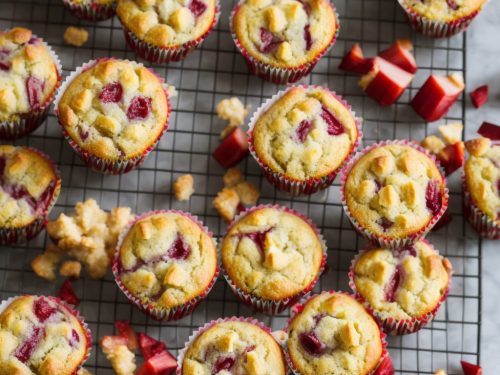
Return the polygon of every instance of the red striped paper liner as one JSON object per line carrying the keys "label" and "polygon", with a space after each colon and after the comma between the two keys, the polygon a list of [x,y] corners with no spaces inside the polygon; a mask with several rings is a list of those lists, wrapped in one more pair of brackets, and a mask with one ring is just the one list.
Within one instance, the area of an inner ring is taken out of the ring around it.
{"label": "red striped paper liner", "polygon": [[[388,140],[370,145],[356,154],[349,162],[342,171],[340,191],[343,209],[356,231],[371,242],[379,245],[384,248],[401,248],[410,245],[426,236],[426,235],[442,217],[448,207],[449,197],[449,191],[446,185],[446,177],[436,157],[419,145],[413,142],[406,140]],[[436,165],[441,175],[444,188],[442,192],[442,203],[440,211],[423,227],[416,232],[409,234],[405,237],[398,238],[394,237],[379,235],[364,227],[356,220],[350,211],[347,204],[345,191],[347,178],[349,173],[353,167],[359,160],[363,156],[375,148],[387,146],[393,144],[407,146],[411,147],[422,153],[432,160]]]}
{"label": "red striped paper liner", "polygon": [[216,267],[213,278],[204,291],[194,298],[181,305],[170,308],[165,308],[157,307],[152,303],[146,303],[132,293],[123,283],[120,278],[120,264],[119,259],[120,255],[120,251],[123,241],[133,225],[149,216],[165,213],[173,213],[184,216],[193,222],[213,240],[215,249],[217,249],[217,244],[212,232],[195,216],[186,212],[178,210],[154,210],[142,214],[138,216],[133,220],[123,229],[118,238],[114,258],[112,264],[112,271],[117,285],[129,300],[133,304],[139,309],[156,320],[161,321],[169,321],[178,320],[190,314],[208,294],[214,285],[219,275],[220,269],[218,263]]}
{"label": "red striped paper liner", "polygon": [[226,234],[231,230],[233,226],[247,215],[260,209],[271,208],[292,214],[298,217],[308,224],[315,233],[321,244],[323,254],[320,266],[314,279],[300,292],[293,296],[278,300],[271,300],[262,298],[256,295],[245,292],[235,284],[222,266],[222,273],[226,281],[236,295],[241,301],[249,306],[256,311],[270,315],[278,314],[293,305],[301,299],[309,294],[312,290],[321,276],[325,268],[327,260],[327,248],[325,240],[317,227],[310,218],[290,208],[283,206],[268,204],[266,205],[261,205],[249,208],[237,215],[227,227]]}
{"label": "red striped paper liner", "polygon": [[[373,314],[373,311],[365,306],[358,296],[346,292],[329,290],[331,291],[324,291],[318,294],[311,295],[307,300],[292,307],[291,315],[284,330],[288,336],[289,329],[293,321],[303,310],[306,304],[315,298],[327,294],[343,294],[351,297],[361,304],[378,325],[378,321]],[[379,329],[381,342],[382,342],[382,353],[377,367],[372,371],[364,375],[391,375],[387,372],[381,372],[382,368],[383,363],[385,369],[389,364],[386,362],[390,362],[390,367],[392,367],[392,362],[387,347],[386,335],[383,331]],[[304,375],[295,366],[291,357],[287,344],[289,337],[287,337],[284,346],[284,351],[289,367],[294,375]]]}
{"label": "red striped paper liner", "polygon": [[[364,297],[357,289],[354,280],[355,275],[354,268],[356,263],[363,253],[373,248],[372,246],[362,250],[352,259],[348,274],[350,287],[354,293],[362,302],[364,306],[370,310],[377,321],[381,326],[384,332],[389,335],[404,335],[414,333],[418,331],[428,324],[436,315],[440,307],[446,299],[451,287],[453,270],[448,270],[448,285],[435,306],[429,311],[421,315],[407,319],[398,319],[391,317],[385,317],[376,310]],[[424,239],[420,241],[427,243],[426,244],[430,247],[439,255],[439,251],[428,241]]]}
{"label": "red striped paper liner", "polygon": [[36,236],[46,225],[48,216],[59,196],[61,188],[61,179],[60,174],[54,162],[44,153],[34,148],[26,146],[19,146],[19,148],[28,149],[46,160],[51,165],[55,178],[53,182],[54,184],[51,198],[44,209],[40,213],[32,222],[26,225],[12,228],[6,227],[0,227],[0,245],[8,245],[25,243]]}
{"label": "red striped paper liner", "polygon": [[339,17],[334,4],[330,3],[333,9],[336,22],[336,29],[329,44],[315,56],[312,60],[297,67],[278,67],[268,63],[263,62],[252,56],[250,52],[246,49],[236,36],[235,30],[233,22],[234,16],[246,0],[242,0],[235,5],[231,13],[229,21],[231,34],[233,40],[236,46],[245,59],[249,69],[252,73],[265,80],[278,84],[287,84],[294,83],[310,73],[318,62],[328,51],[335,43],[339,33],[340,28],[339,21]]}
{"label": "red striped paper liner", "polygon": [[[177,364],[176,375],[182,375],[182,368],[185,355],[188,349],[196,339],[198,337],[209,329],[216,325],[226,322],[242,322],[252,324],[260,328],[277,342],[278,346],[282,348],[280,344],[273,335],[271,329],[263,323],[254,318],[246,317],[240,317],[232,316],[234,317],[220,318],[209,322],[199,328],[192,333],[184,345],[183,349],[180,350],[177,359]],[[286,365],[284,353],[282,351],[284,365],[286,370]]]}
{"label": "red striped paper liner", "polygon": [[[339,95],[325,87],[317,85],[295,85],[279,92],[268,99],[252,114],[249,123],[248,137],[249,151],[262,169],[267,180],[278,189],[289,193],[294,196],[303,195],[309,195],[329,187],[334,182],[335,178],[354,154],[358,147],[363,136],[362,129],[362,119],[357,117],[351,106]],[[355,121],[357,129],[357,137],[352,146],[351,151],[342,164],[325,176],[320,178],[310,178],[303,180],[298,180],[287,176],[283,173],[277,172],[270,167],[257,155],[254,144],[253,130],[258,120],[273,104],[294,87],[302,87],[306,89],[310,89],[319,88],[327,91],[347,109],[348,109]]]}
{"label": "red striped paper liner", "polygon": [[88,4],[82,3],[76,3],[72,0],[63,0],[63,3],[66,8],[71,11],[74,16],[81,19],[89,21],[102,21],[110,18],[114,16],[116,4],[116,0],[111,1],[109,4],[99,4],[91,0]]}
{"label": "red striped paper liner", "polygon": [[143,66],[142,64],[132,61],[107,57],[91,60],[84,64],[71,73],[65,80],[59,89],[54,102],[54,111],[56,115],[64,137],[69,144],[87,166],[100,173],[113,175],[117,175],[129,172],[139,167],[146,159],[150,152],[154,149],[164,133],[168,130],[171,110],[168,91],[165,87],[164,80],[155,72],[150,68],[146,68],[156,76],[162,85],[166,96],[167,106],[167,118],[162,130],[154,140],[143,150],[142,154],[131,158],[115,159],[109,159],[101,158],[84,149],[70,136],[60,118],[58,108],[59,102],[68,86],[77,76],[101,62],[107,60],[119,60],[135,64],[139,66]]}

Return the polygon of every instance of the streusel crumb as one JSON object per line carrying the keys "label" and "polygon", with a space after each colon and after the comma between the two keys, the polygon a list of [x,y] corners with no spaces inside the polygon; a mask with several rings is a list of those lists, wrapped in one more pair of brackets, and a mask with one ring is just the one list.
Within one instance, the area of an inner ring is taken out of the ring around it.
{"label": "streusel crumb", "polygon": [[244,181],[244,178],[242,173],[240,169],[236,168],[229,168],[226,172],[223,177],[224,186],[227,187],[232,187],[238,184],[239,183]]}
{"label": "streusel crumb", "polygon": [[80,47],[86,43],[88,39],[88,32],[83,28],[71,26],[69,26],[65,31],[63,37],[66,44],[72,45],[78,47]]}
{"label": "streusel crumb", "polygon": [[34,258],[31,264],[33,270],[38,276],[50,281],[55,280],[56,276],[55,272],[56,268],[59,263],[61,259],[61,255],[59,250],[53,243],[49,243],[45,252],[41,254]]}
{"label": "streusel crumb", "polygon": [[117,375],[134,375],[136,367],[135,360],[135,354],[128,349],[126,345],[116,345],[109,349],[103,346],[102,349],[107,358],[110,362]]}
{"label": "streusel crumb", "polygon": [[187,174],[179,177],[174,183],[173,188],[174,194],[176,199],[180,201],[185,201],[189,200],[191,196],[194,192],[194,180],[191,174]]}
{"label": "streusel crumb", "polygon": [[240,203],[240,199],[235,189],[231,188],[225,188],[219,192],[213,201],[213,205],[218,212],[221,217],[226,221],[231,221],[237,213],[237,209]]}
{"label": "streusel crumb", "polygon": [[79,278],[81,273],[81,263],[77,261],[73,261],[69,260],[63,263],[59,271],[60,275],[64,277],[77,278]]}
{"label": "streusel crumb", "polygon": [[242,203],[247,206],[255,206],[260,196],[260,192],[258,188],[249,181],[245,181],[235,185],[235,189]]}
{"label": "streusel crumb", "polygon": [[228,99],[224,99],[217,104],[216,110],[217,116],[222,119],[229,121],[229,124],[223,130],[221,133],[221,139],[223,139],[233,131],[237,127],[242,125],[251,107],[249,105],[245,107],[243,103],[236,97],[233,97]]}
{"label": "streusel crumb", "polygon": [[438,129],[442,137],[448,145],[449,144],[454,144],[461,141],[462,139],[463,124],[461,123],[454,123],[450,124],[444,125],[438,127]]}
{"label": "streusel crumb", "polygon": [[431,135],[424,138],[420,145],[429,151],[434,154],[438,154],[441,150],[445,148],[445,144],[444,143],[440,138],[435,135]]}

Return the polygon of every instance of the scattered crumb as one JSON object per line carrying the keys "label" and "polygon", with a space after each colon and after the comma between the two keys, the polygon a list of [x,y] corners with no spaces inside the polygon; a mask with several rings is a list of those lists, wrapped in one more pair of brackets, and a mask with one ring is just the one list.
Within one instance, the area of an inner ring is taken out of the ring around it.
{"label": "scattered crumb", "polygon": [[238,184],[239,183],[244,181],[244,178],[242,173],[239,168],[229,168],[223,176],[224,186],[228,187],[232,187]]}
{"label": "scattered crumb", "polygon": [[49,243],[45,252],[41,254],[34,258],[31,264],[33,270],[38,276],[47,280],[51,281],[55,280],[56,276],[55,272],[57,266],[61,260],[61,255],[58,248],[53,244]]}
{"label": "scattered crumb", "polygon": [[135,358],[135,354],[129,350],[127,346],[122,344],[123,345],[114,345],[109,348],[101,345],[101,348],[106,357],[110,362],[117,375],[133,375],[136,369]]}
{"label": "scattered crumb", "polygon": [[191,174],[187,174],[182,176],[181,176],[174,182],[173,187],[174,194],[176,199],[180,201],[185,201],[189,200],[191,196],[194,192],[194,180]]}
{"label": "scattered crumb", "polygon": [[461,141],[462,139],[463,124],[461,123],[454,123],[450,124],[444,125],[438,127],[438,129],[442,137],[446,143],[447,144],[454,144]]}
{"label": "scattered crumb", "polygon": [[255,206],[260,196],[260,191],[255,185],[248,181],[244,181],[236,185],[235,189],[242,203],[247,206]]}
{"label": "scattered crumb", "polygon": [[178,96],[178,93],[175,87],[176,86],[171,85],[167,85],[166,88],[166,90],[168,94],[169,98],[173,98]]}
{"label": "scattered crumb", "polygon": [[246,106],[236,97],[231,97],[233,98],[223,99],[217,104],[216,109],[217,116],[224,120],[230,121],[228,125],[221,133],[221,138],[223,139],[234,130],[234,128],[241,126],[244,122],[246,116],[251,108],[251,106]]}
{"label": "scattered crumb", "polygon": [[421,142],[421,146],[428,150],[429,151],[434,154],[438,154],[445,146],[444,142],[438,137],[434,135],[431,135],[427,137]]}
{"label": "scattered crumb", "polygon": [[77,261],[68,260],[68,261],[63,262],[59,271],[60,275],[64,277],[77,278],[81,277],[80,276],[81,270],[81,263]]}
{"label": "scattered crumb", "polygon": [[69,26],[65,31],[63,37],[64,40],[66,44],[73,45],[73,46],[80,47],[86,43],[88,39],[88,32],[83,28],[76,27],[72,26]]}
{"label": "scattered crumb", "polygon": [[218,193],[213,202],[213,205],[220,215],[224,220],[229,222],[233,219],[237,212],[238,207],[240,203],[240,199],[237,192],[232,188],[227,188],[227,187]]}

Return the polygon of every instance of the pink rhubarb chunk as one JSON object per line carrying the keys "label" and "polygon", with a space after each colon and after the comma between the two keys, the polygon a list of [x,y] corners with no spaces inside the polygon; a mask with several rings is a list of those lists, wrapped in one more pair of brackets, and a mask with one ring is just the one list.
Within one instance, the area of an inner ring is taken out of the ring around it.
{"label": "pink rhubarb chunk", "polygon": [[365,74],[369,72],[372,67],[373,63],[373,59],[369,59],[364,57],[362,50],[359,44],[357,42],[343,58],[339,66],[339,69],[350,72],[360,74]]}
{"label": "pink rhubarb chunk", "polygon": [[411,41],[407,40],[398,40],[388,48],[380,52],[379,56],[392,63],[396,65],[402,69],[410,73],[415,73],[418,69],[414,56],[411,52],[413,48]]}
{"label": "pink rhubarb chunk", "polygon": [[477,88],[473,91],[470,93],[471,101],[475,108],[479,108],[485,104],[488,100],[488,95],[489,89],[488,85],[484,85]]}

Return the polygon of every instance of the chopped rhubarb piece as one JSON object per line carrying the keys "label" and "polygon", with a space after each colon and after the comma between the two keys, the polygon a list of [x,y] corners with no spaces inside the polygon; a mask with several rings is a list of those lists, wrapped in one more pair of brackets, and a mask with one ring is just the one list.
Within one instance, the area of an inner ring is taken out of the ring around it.
{"label": "chopped rhubarb piece", "polygon": [[386,355],[375,371],[373,375],[394,375],[395,370],[391,359],[389,355]]}
{"label": "chopped rhubarb piece", "polygon": [[438,214],[441,209],[442,205],[442,198],[440,186],[440,182],[436,180],[432,180],[428,182],[425,195],[426,199],[426,206],[431,212],[434,215]]}
{"label": "chopped rhubarb piece", "polygon": [[321,342],[314,332],[310,332],[306,333],[302,333],[298,336],[302,347],[311,355],[318,356],[322,354],[326,349],[325,344]]}
{"label": "chopped rhubarb piece", "polygon": [[401,95],[406,88],[407,88],[414,76],[414,75],[404,70],[380,57],[376,57],[373,62],[371,70],[367,74],[363,75],[359,83],[368,96],[369,96],[375,100],[381,105],[388,106],[392,105]]}
{"label": "chopped rhubarb piece", "polygon": [[263,254],[265,246],[265,240],[268,233],[272,231],[275,227],[272,227],[265,230],[238,234],[239,239],[246,237],[253,241],[258,249]]}
{"label": "chopped rhubarb piece", "polygon": [[368,59],[364,57],[362,50],[359,44],[355,43],[351,49],[343,58],[338,68],[345,71],[361,74],[365,74],[369,72],[372,67],[373,59]]}
{"label": "chopped rhubarb piece", "polygon": [[479,134],[486,138],[488,138],[493,141],[497,141],[500,140],[500,126],[491,123],[485,122],[484,121],[478,130]]}
{"label": "chopped rhubarb piece", "polygon": [[45,297],[39,297],[34,303],[33,307],[33,311],[35,315],[42,324],[44,322],[56,313],[57,309],[49,303],[48,299]]}
{"label": "chopped rhubarb piece", "polygon": [[488,85],[484,85],[477,88],[473,91],[470,94],[471,100],[475,108],[479,108],[485,104],[488,100],[488,94],[489,90]]}
{"label": "chopped rhubarb piece", "polygon": [[41,327],[34,327],[31,333],[26,340],[20,344],[13,355],[21,362],[24,363],[28,361],[31,357],[37,346],[44,337],[45,335],[45,330]]}
{"label": "chopped rhubarb piece", "polygon": [[447,145],[444,149],[440,151],[437,157],[441,165],[445,171],[445,175],[447,176],[451,174],[458,169],[464,164],[465,160],[465,148],[463,142],[458,142],[451,145]]}
{"label": "chopped rhubarb piece", "polygon": [[446,0],[448,6],[453,10],[457,10],[459,7],[459,5],[454,1],[456,0]]}
{"label": "chopped rhubarb piece", "polygon": [[151,110],[151,105],[152,99],[140,96],[133,97],[129,106],[127,110],[127,118],[130,120],[143,119],[147,118]]}
{"label": "chopped rhubarb piece", "polygon": [[464,375],[482,375],[482,370],[480,366],[479,365],[475,365],[465,361],[461,361],[461,365],[464,373]]}
{"label": "chopped rhubarb piece", "polygon": [[395,302],[396,293],[399,288],[400,285],[402,280],[403,270],[404,272],[402,265],[397,265],[387,284],[385,285],[384,292],[384,297],[387,302]]}
{"label": "chopped rhubarb piece", "polygon": [[0,61],[0,70],[6,71],[10,70],[11,65],[10,64],[9,62]]}
{"label": "chopped rhubarb piece", "polygon": [[396,65],[402,69],[410,73],[415,73],[418,69],[415,59],[412,53],[413,47],[411,41],[407,40],[398,40],[388,48],[379,53],[379,56],[392,63]]}
{"label": "chopped rhubarb piece", "polygon": [[163,351],[146,360],[140,368],[137,373],[137,375],[171,375],[175,373],[177,368],[177,363],[175,358],[167,351]]}
{"label": "chopped rhubarb piece", "polygon": [[447,77],[431,75],[417,93],[411,102],[411,104],[415,111],[425,120],[430,122],[441,119],[448,111],[458,98],[465,88],[460,76],[451,76]]}
{"label": "chopped rhubarb piece", "polygon": [[312,41],[312,38],[310,30],[310,24],[307,24],[304,28],[304,38],[306,45],[306,49],[308,52],[311,48],[313,43]]}
{"label": "chopped rhubarb piece", "polygon": [[222,371],[224,370],[229,372],[234,365],[236,361],[236,359],[234,355],[228,354],[230,355],[219,356],[216,361],[213,367],[213,374],[217,374]]}
{"label": "chopped rhubarb piece", "polygon": [[123,95],[123,90],[122,85],[118,82],[114,82],[108,84],[104,87],[99,95],[99,99],[104,103],[116,103],[120,101],[122,99]]}
{"label": "chopped rhubarb piece", "polygon": [[38,109],[41,104],[42,97],[45,84],[39,79],[33,76],[31,76],[26,79],[26,86],[28,101],[32,109]]}
{"label": "chopped rhubarb piece", "polygon": [[127,346],[128,342],[128,339],[124,337],[120,336],[103,336],[100,340],[100,344],[104,352],[112,352],[119,346]]}
{"label": "chopped rhubarb piece", "polygon": [[168,252],[168,257],[174,259],[180,260],[184,260],[187,259],[191,252],[191,248],[186,244],[180,235],[178,235]]}
{"label": "chopped rhubarb piece", "polygon": [[124,320],[119,320],[115,321],[115,327],[118,332],[119,336],[124,337],[127,339],[127,345],[130,350],[134,350],[139,347],[138,346],[138,341],[136,335],[129,322]]}
{"label": "chopped rhubarb piece", "polygon": [[248,138],[245,132],[241,128],[237,127],[226,137],[213,153],[212,156],[226,169],[234,166],[240,162],[249,152],[248,147]]}
{"label": "chopped rhubarb piece", "polygon": [[189,6],[189,10],[192,12],[195,17],[198,17],[204,13],[207,8],[206,4],[199,0],[192,0]]}
{"label": "chopped rhubarb piece", "polygon": [[305,139],[306,141],[307,136],[312,129],[312,121],[308,120],[304,120],[299,123],[299,124],[296,130],[297,139],[298,139],[300,143],[304,143]]}
{"label": "chopped rhubarb piece", "polygon": [[434,232],[446,226],[452,221],[453,217],[449,212],[447,209],[443,215],[437,222],[431,230],[432,231]]}
{"label": "chopped rhubarb piece", "polygon": [[327,131],[329,135],[331,135],[336,136],[344,133],[345,131],[344,127],[342,125],[339,120],[335,117],[333,113],[326,108],[322,107],[321,117],[327,124]]}
{"label": "chopped rhubarb piece", "polygon": [[146,334],[142,333],[138,333],[137,335],[139,347],[144,358],[148,359],[159,353],[167,351],[165,344],[153,338]]}
{"label": "chopped rhubarb piece", "polygon": [[59,291],[59,296],[62,300],[71,305],[78,306],[80,302],[80,300],[75,293],[71,282],[68,278],[61,286],[60,290]]}
{"label": "chopped rhubarb piece", "polygon": [[267,29],[263,28],[260,28],[260,34],[261,44],[259,48],[261,52],[268,53],[270,52],[279,46],[283,41],[279,39],[275,38],[275,37],[272,32]]}
{"label": "chopped rhubarb piece", "polygon": [[382,227],[384,232],[388,229],[393,226],[394,222],[384,217],[383,216],[380,220],[379,218],[378,224]]}

